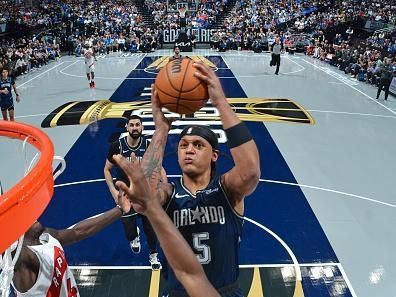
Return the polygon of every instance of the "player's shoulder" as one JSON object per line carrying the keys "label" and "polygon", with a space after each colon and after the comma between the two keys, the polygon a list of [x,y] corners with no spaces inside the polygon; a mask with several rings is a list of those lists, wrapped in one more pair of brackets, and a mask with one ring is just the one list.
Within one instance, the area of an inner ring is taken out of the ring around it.
{"label": "player's shoulder", "polygon": [[119,152],[121,148],[120,139],[118,139],[114,141],[110,144],[110,149],[108,149],[112,152]]}

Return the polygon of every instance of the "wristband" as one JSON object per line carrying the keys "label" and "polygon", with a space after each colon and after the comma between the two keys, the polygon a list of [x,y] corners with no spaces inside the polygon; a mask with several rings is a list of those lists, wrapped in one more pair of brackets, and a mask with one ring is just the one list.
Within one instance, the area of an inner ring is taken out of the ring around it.
{"label": "wristband", "polygon": [[227,138],[227,145],[228,145],[230,149],[237,147],[253,139],[249,131],[246,126],[243,122],[242,122],[238,124],[225,130],[225,131]]}

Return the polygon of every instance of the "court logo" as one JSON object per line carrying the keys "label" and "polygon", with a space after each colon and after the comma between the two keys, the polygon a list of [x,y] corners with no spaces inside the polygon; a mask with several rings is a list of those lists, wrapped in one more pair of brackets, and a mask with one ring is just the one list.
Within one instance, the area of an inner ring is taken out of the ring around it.
{"label": "court logo", "polygon": [[[94,123],[101,120],[108,119],[123,119],[133,115],[139,115],[143,120],[145,128],[144,133],[149,136],[153,134],[155,129],[152,112],[151,102],[147,100],[118,103],[112,102],[109,100],[99,100],[97,101],[91,101],[73,102],[67,103],[57,108],[44,119],[41,125],[44,128],[71,125],[81,125]],[[249,122],[286,122],[300,124],[314,124],[314,120],[310,114],[301,106],[292,100],[287,99],[245,98],[228,98],[228,102],[234,111],[242,121]],[[188,125],[205,125],[210,126],[217,135],[220,143],[226,143],[226,137],[221,125],[220,115],[217,109],[208,102],[206,106],[192,114],[186,115],[181,115],[164,110],[165,116],[179,119],[172,123],[172,128],[169,133],[179,135],[184,127]]]}

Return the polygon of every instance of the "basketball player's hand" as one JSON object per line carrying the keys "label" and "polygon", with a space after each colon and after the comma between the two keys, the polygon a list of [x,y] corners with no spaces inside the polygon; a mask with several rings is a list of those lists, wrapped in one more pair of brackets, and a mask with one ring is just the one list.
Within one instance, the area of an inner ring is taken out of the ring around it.
{"label": "basketball player's hand", "polygon": [[212,105],[216,107],[220,103],[227,101],[225,96],[219,79],[213,70],[207,65],[201,62],[194,62],[193,66],[198,70],[194,74],[195,76],[206,83],[208,88],[209,97],[211,101]]}
{"label": "basketball player's hand", "polygon": [[118,204],[119,194],[121,192],[116,189],[115,189],[111,191],[110,191],[115,203]]}
{"label": "basketball player's hand", "polygon": [[113,159],[116,163],[124,172],[127,176],[130,182],[129,188],[125,183],[121,181],[117,181],[116,184],[119,187],[120,191],[123,191],[131,202],[133,207],[136,212],[144,214],[146,213],[147,209],[151,208],[154,206],[160,206],[160,202],[157,198],[158,196],[149,184],[145,176],[140,164],[133,152],[131,156],[131,160],[129,163],[122,155],[117,155],[113,156]]}
{"label": "basketball player's hand", "polygon": [[20,96],[18,95],[16,95],[16,101],[19,102],[20,102]]}
{"label": "basketball player's hand", "polygon": [[129,213],[132,208],[132,204],[128,197],[124,191],[120,190],[121,191],[117,191],[118,195],[116,202],[116,204],[120,207],[121,207],[123,214]]}
{"label": "basketball player's hand", "polygon": [[151,85],[152,93],[151,97],[153,118],[155,125],[156,129],[161,128],[167,128],[168,132],[169,131],[171,126],[171,122],[174,120],[171,118],[166,118],[161,108],[162,108],[160,102],[158,98],[158,93],[155,89],[155,85],[153,84]]}

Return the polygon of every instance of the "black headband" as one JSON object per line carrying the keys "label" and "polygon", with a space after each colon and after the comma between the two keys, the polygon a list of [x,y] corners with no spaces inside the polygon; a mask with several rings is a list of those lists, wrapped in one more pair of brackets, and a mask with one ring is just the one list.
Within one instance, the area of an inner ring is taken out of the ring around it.
{"label": "black headband", "polygon": [[188,126],[184,128],[180,135],[179,140],[180,141],[182,137],[186,136],[187,135],[194,135],[199,136],[203,138],[209,142],[213,149],[217,150],[218,146],[218,139],[216,134],[209,128],[205,126],[197,125],[191,125],[193,126]]}

